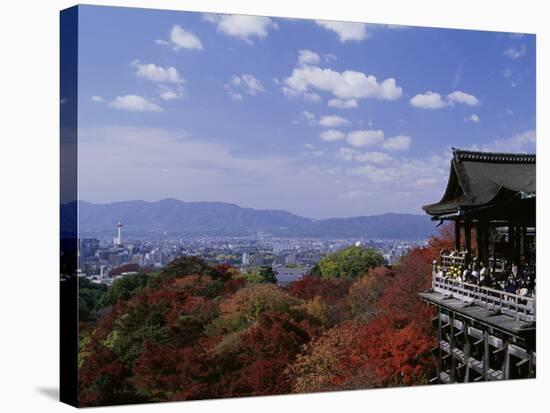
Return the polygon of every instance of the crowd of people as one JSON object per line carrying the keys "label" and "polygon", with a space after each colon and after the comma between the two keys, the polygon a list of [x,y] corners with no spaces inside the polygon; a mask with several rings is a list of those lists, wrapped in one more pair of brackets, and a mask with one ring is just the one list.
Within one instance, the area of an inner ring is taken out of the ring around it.
{"label": "crowd of people", "polygon": [[501,291],[526,297],[534,297],[536,288],[536,276],[535,265],[527,265],[519,266],[504,259],[500,259],[490,258],[487,264],[474,257],[471,260],[467,260],[468,252],[464,250],[451,250],[453,251],[441,250],[441,262],[434,261],[434,274],[447,279],[453,279],[472,284],[490,288]]}

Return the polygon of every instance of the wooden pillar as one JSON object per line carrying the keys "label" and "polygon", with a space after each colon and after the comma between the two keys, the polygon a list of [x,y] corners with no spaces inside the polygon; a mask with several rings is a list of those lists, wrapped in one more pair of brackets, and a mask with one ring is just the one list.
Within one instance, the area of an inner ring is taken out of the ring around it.
{"label": "wooden pillar", "polygon": [[503,338],[504,352],[504,359],[502,369],[502,376],[503,380],[505,380],[509,379],[510,375],[510,360],[509,347],[509,343],[507,338]]}
{"label": "wooden pillar", "polygon": [[488,221],[484,221],[483,226],[483,244],[482,248],[484,264],[488,267],[489,251],[489,223]]}
{"label": "wooden pillar", "polygon": [[470,222],[467,218],[464,222],[465,238],[465,249],[467,250],[466,259],[466,265],[468,265],[470,261],[471,249],[471,226]]}
{"label": "wooden pillar", "polygon": [[461,246],[461,224],[459,220],[455,220],[454,222],[455,230],[455,248],[456,250],[460,250]]}
{"label": "wooden pillar", "polygon": [[515,258],[516,252],[515,254],[516,236],[516,228],[514,223],[510,222],[509,221],[508,228],[508,244],[507,246],[509,258],[510,259],[515,263]]}
{"label": "wooden pillar", "polygon": [[481,220],[478,220],[477,224],[476,225],[476,237],[477,249],[476,253],[478,258],[478,262],[480,262],[484,260],[483,255],[482,248],[483,250],[483,225]]}
{"label": "wooden pillar", "polygon": [[451,358],[450,379],[450,383],[455,383],[456,379],[456,360],[454,356],[455,340],[454,333],[455,335],[454,322],[455,320],[454,311],[450,311],[449,316],[450,328],[449,347]]}
{"label": "wooden pillar", "polygon": [[464,353],[465,372],[464,381],[466,383],[470,381],[470,361],[469,363],[471,348],[471,343],[470,338],[468,332],[469,326],[469,322],[465,319],[463,320],[464,324],[464,340],[465,338]]}
{"label": "wooden pillar", "polygon": [[438,382],[441,380],[442,364],[442,356],[443,356],[441,347],[442,333],[442,326],[441,313],[442,315],[441,307],[438,307],[438,327],[437,331],[438,349],[438,353],[436,369],[437,378]]}
{"label": "wooden pillar", "polygon": [[487,267],[489,255],[489,237],[488,230],[489,232],[488,223],[486,219],[480,219],[477,224],[476,227],[477,254],[479,262],[483,262]]}
{"label": "wooden pillar", "polygon": [[483,371],[484,381],[488,381],[489,359],[489,338],[490,330],[488,329],[484,331],[484,346],[483,367]]}

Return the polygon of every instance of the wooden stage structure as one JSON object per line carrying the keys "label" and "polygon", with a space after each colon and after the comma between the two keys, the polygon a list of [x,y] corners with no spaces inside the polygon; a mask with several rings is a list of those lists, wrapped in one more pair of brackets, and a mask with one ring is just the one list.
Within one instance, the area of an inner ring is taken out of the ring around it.
{"label": "wooden stage structure", "polygon": [[[453,221],[455,228],[455,252],[442,252],[439,262],[434,264],[431,289],[419,294],[425,301],[437,307],[439,313],[432,323],[437,331],[438,346],[435,350],[437,357],[437,375],[431,381],[435,383],[473,382],[536,377],[536,296],[535,292],[536,180],[536,155],[476,152],[454,149],[448,186],[440,202],[422,207],[436,221]],[[463,274],[478,271],[483,268],[492,285],[480,281],[480,276],[465,280]],[[507,291],[504,286],[516,281],[530,286],[529,292]]]}

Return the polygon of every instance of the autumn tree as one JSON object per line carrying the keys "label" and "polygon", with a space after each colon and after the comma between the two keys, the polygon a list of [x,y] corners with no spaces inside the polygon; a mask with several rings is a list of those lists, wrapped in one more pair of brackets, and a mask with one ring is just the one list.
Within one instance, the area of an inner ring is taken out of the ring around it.
{"label": "autumn tree", "polygon": [[377,304],[385,290],[392,281],[394,276],[392,271],[384,267],[377,267],[369,271],[368,275],[359,279],[352,284],[349,289],[347,299],[350,308],[350,312],[353,317],[364,321],[368,321],[380,314]]}

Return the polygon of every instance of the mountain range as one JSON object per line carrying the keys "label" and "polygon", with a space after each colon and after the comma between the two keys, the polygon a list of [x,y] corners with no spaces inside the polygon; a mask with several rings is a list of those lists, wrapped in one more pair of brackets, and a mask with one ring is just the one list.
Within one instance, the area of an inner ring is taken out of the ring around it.
{"label": "mountain range", "polygon": [[[243,236],[255,234],[259,232],[276,236],[301,237],[354,237],[400,239],[419,239],[426,238],[435,233],[435,224],[425,215],[388,213],[379,215],[324,219],[317,220],[304,217],[282,210],[262,210],[241,207],[234,204],[219,202],[185,202],[174,199],[164,199],[156,202],[136,201],[117,202],[106,204],[96,204],[83,201],[78,202],[80,236],[104,236],[115,233],[118,220],[122,220],[125,234],[137,236],[161,234],[189,236]],[[74,211],[74,204],[61,206]]]}

